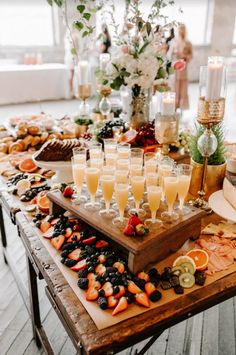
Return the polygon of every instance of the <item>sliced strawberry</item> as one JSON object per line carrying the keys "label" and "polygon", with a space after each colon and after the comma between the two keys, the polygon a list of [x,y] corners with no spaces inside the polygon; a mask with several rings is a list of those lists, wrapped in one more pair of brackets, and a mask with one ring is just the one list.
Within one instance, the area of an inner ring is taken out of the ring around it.
{"label": "sliced strawberry", "polygon": [[87,275],[87,279],[89,280],[89,287],[93,286],[91,285],[95,283],[96,279],[96,274],[94,273],[90,273]]}
{"label": "sliced strawberry", "polygon": [[133,294],[137,294],[142,292],[142,291],[133,281],[129,281],[128,284],[128,291],[132,293]]}
{"label": "sliced strawberry", "polygon": [[113,288],[111,283],[110,282],[106,282],[103,286],[102,288],[105,292],[105,296],[108,297],[113,295]]}
{"label": "sliced strawberry", "polygon": [[150,280],[150,278],[148,274],[143,271],[139,273],[138,273],[137,277],[140,279],[142,279],[146,281],[147,282],[151,281]]}
{"label": "sliced strawberry", "polygon": [[61,218],[53,218],[55,219],[51,220],[51,222],[50,222],[53,227],[60,219]]}
{"label": "sliced strawberry", "polygon": [[112,313],[113,316],[117,315],[116,314],[121,312],[127,309],[128,307],[128,303],[126,297],[122,296],[124,297],[121,297],[116,307]]}
{"label": "sliced strawberry", "polygon": [[117,268],[119,273],[124,273],[125,269],[125,267],[123,263],[119,262],[115,262],[113,265],[113,267]]}
{"label": "sliced strawberry", "polygon": [[89,301],[93,301],[97,300],[98,296],[99,296],[98,291],[98,290],[92,287],[89,287],[89,288],[86,293],[86,300]]}
{"label": "sliced strawberry", "polygon": [[104,254],[101,254],[100,256],[99,254],[98,261],[102,264],[106,262],[106,256]]}
{"label": "sliced strawberry", "polygon": [[81,225],[77,224],[76,223],[73,227],[73,231],[75,232],[79,232],[83,230],[83,227]]}
{"label": "sliced strawberry", "polygon": [[96,243],[95,247],[98,249],[105,248],[109,246],[109,243],[107,241],[103,240],[98,240]]}
{"label": "sliced strawberry", "polygon": [[138,304],[145,307],[149,308],[150,306],[150,304],[149,299],[146,293],[142,292],[135,295],[135,296],[137,304]]}
{"label": "sliced strawberry", "polygon": [[47,232],[43,234],[43,237],[49,239],[51,239],[54,231],[54,227],[50,227],[47,231]]}
{"label": "sliced strawberry", "polygon": [[102,264],[98,264],[95,270],[96,273],[100,275],[103,275],[106,271],[106,267]]}
{"label": "sliced strawberry", "polygon": [[153,283],[149,282],[145,284],[145,292],[146,292],[149,297],[151,293],[152,294],[156,289],[156,288]]}
{"label": "sliced strawberry", "polygon": [[79,232],[73,232],[71,236],[67,239],[67,242],[73,242],[72,237],[75,236],[77,237],[76,241],[79,242],[81,238],[81,236]]}
{"label": "sliced strawberry", "polygon": [[112,308],[116,307],[118,303],[118,298],[117,300],[114,296],[110,296],[107,298],[108,304],[108,308]]}
{"label": "sliced strawberry", "polygon": [[72,267],[71,268],[72,270],[77,271],[81,270],[82,269],[86,268],[87,264],[86,266],[86,261],[85,259],[80,261]]}
{"label": "sliced strawberry", "polygon": [[125,287],[123,286],[119,286],[120,291],[116,294],[113,296],[117,299],[118,299],[122,297],[125,293]]}
{"label": "sliced strawberry", "polygon": [[62,235],[60,235],[56,237],[51,239],[51,243],[54,247],[56,250],[60,250],[65,240],[65,237]]}
{"label": "sliced strawberry", "polygon": [[90,282],[89,280],[89,287],[92,287],[98,290],[102,288],[100,287],[102,287],[100,282],[95,280],[91,280]]}
{"label": "sliced strawberry", "polygon": [[81,250],[82,249],[78,248],[72,251],[72,252],[68,254],[68,258],[72,259],[73,260],[79,261],[81,258]]}
{"label": "sliced strawberry", "polygon": [[51,226],[51,224],[47,221],[42,221],[40,225],[40,229],[42,233],[46,233],[49,229]]}
{"label": "sliced strawberry", "polygon": [[67,239],[71,237],[73,232],[71,228],[66,228],[66,231],[64,235],[65,235],[65,239],[66,237]]}
{"label": "sliced strawberry", "polygon": [[96,239],[96,236],[91,236],[93,237],[90,237],[86,239],[82,240],[83,243],[87,245],[91,245],[91,244],[95,243]]}

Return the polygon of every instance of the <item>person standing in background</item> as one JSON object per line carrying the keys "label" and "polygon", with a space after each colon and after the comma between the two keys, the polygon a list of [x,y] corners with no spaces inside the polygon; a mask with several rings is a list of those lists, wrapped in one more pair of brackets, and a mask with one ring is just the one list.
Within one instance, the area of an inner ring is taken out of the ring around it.
{"label": "person standing in background", "polygon": [[100,53],[109,53],[109,50],[111,46],[111,36],[110,36],[108,28],[106,24],[104,22],[102,25],[102,31],[100,35],[98,36],[97,40],[101,42],[100,45]]}
{"label": "person standing in background", "polygon": [[176,108],[180,108],[181,110],[185,110],[189,108],[188,89],[188,64],[192,58],[192,46],[191,42],[186,39],[186,29],[185,25],[181,24],[178,28],[178,38],[172,39],[169,43],[169,50],[166,57],[170,58],[173,62],[176,60],[181,60],[185,61],[185,68],[182,70],[177,70],[175,73],[175,78],[171,84],[172,90],[176,92]]}

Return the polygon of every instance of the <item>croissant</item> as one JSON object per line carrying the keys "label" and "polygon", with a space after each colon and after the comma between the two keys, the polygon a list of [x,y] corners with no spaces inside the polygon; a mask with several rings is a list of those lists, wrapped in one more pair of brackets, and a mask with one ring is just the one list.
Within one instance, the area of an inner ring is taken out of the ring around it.
{"label": "croissant", "polygon": [[23,150],[23,145],[18,142],[14,142],[10,144],[9,149],[9,153],[13,153],[22,152]]}

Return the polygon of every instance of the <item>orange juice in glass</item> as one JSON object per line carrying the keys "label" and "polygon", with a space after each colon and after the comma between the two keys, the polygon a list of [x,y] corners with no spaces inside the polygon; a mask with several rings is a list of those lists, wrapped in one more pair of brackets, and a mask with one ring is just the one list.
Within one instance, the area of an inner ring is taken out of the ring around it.
{"label": "orange juice in glass", "polygon": [[167,204],[168,208],[168,211],[163,212],[161,216],[163,220],[167,222],[171,222],[177,220],[179,217],[179,215],[173,211],[174,201],[175,203],[177,195],[178,189],[178,178],[176,172],[171,172],[169,176],[165,176],[164,179],[164,191]]}
{"label": "orange juice in glass", "polygon": [[102,175],[100,181],[101,179],[101,185],[103,196],[103,197],[105,201],[106,208],[101,210],[100,211],[99,213],[101,216],[113,218],[116,213],[113,209],[110,209],[110,205],[112,198],[114,190],[115,182],[115,177],[111,175]]}
{"label": "orange juice in glass", "polygon": [[73,178],[76,188],[77,194],[74,202],[86,202],[88,197],[81,195],[82,186],[84,181],[86,164],[77,163],[77,161],[75,157],[72,157],[72,170]]}
{"label": "orange juice in glass", "polygon": [[151,185],[147,187],[147,195],[149,206],[151,213],[151,218],[148,219],[144,222],[154,225],[159,226],[163,223],[162,222],[161,220],[156,218],[156,214],[160,206],[162,190],[160,186],[152,185]]}
{"label": "orange juice in glass", "polygon": [[113,220],[113,224],[119,226],[120,226],[124,225],[127,221],[128,219],[124,217],[124,213],[128,200],[128,185],[126,184],[115,184],[115,194],[116,202],[118,207],[119,213],[119,217],[117,217],[114,219]]}
{"label": "orange juice in glass", "polygon": [[85,170],[85,177],[87,188],[91,198],[91,201],[85,204],[85,208],[89,210],[96,210],[100,208],[101,207],[100,203],[99,203],[95,201],[95,197],[98,187],[99,180],[100,174],[100,169],[95,167],[87,167]]}
{"label": "orange juice in glass", "polygon": [[143,176],[131,176],[131,189],[135,202],[135,208],[134,208],[129,211],[130,215],[132,215],[136,213],[140,216],[138,217],[143,217],[147,214],[146,213],[143,209],[140,209],[140,204],[143,197],[145,184],[145,177]]}

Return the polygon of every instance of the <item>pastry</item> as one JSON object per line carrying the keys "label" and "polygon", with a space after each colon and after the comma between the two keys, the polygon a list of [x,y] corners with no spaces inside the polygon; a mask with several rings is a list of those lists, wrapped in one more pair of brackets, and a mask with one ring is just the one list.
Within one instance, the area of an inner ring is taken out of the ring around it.
{"label": "pastry", "polygon": [[73,148],[82,146],[78,139],[64,140],[62,141],[58,139],[54,139],[50,141],[47,141],[35,155],[35,159],[39,161],[70,161],[70,160],[73,155]]}
{"label": "pastry", "polygon": [[8,144],[6,143],[1,143],[0,146],[0,152],[7,154],[8,152]]}
{"label": "pastry", "polygon": [[28,132],[29,131],[25,128],[20,129],[16,130],[16,132],[15,132],[17,137],[20,138],[22,138],[26,136]]}
{"label": "pastry", "polygon": [[1,142],[2,140],[2,143],[13,142],[14,140],[14,138],[10,136],[2,138]]}
{"label": "pastry", "polygon": [[30,146],[33,140],[33,136],[31,135],[27,135],[23,140],[26,146],[26,147]]}
{"label": "pastry", "polygon": [[14,142],[10,144],[9,149],[9,153],[13,153],[22,152],[23,150],[23,145],[17,142]]}
{"label": "pastry", "polygon": [[28,127],[28,133],[34,136],[37,135],[39,135],[41,131],[39,126],[35,125],[32,125]]}
{"label": "pastry", "polygon": [[31,146],[34,147],[40,143],[41,139],[39,136],[35,136],[34,138],[33,136],[33,139],[31,143]]}
{"label": "pastry", "polygon": [[41,135],[40,139],[40,143],[41,145],[45,143],[49,136],[48,132],[43,132]]}

